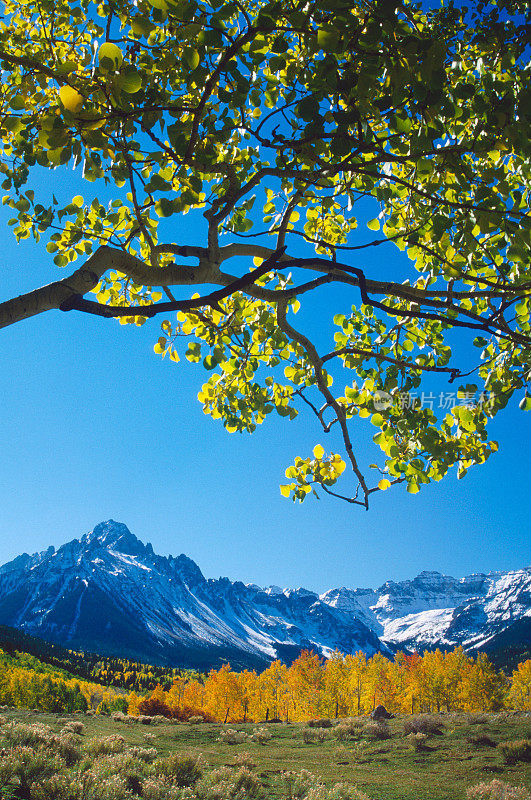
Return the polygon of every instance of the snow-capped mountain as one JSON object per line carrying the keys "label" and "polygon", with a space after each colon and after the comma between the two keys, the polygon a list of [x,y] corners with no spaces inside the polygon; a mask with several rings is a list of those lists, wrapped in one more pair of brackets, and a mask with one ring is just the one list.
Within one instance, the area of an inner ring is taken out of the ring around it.
{"label": "snow-capped mountain", "polygon": [[289,661],[303,649],[312,649],[326,656],[336,648],[344,652],[388,653],[399,648],[448,647],[461,643],[466,649],[481,646],[531,615],[531,570],[470,576],[460,580],[425,571],[412,581],[388,582],[378,589],[333,589],[320,596],[306,589],[261,588],[253,584],[204,578],[198,566],[185,555],[164,557],[155,554],[150,544],[144,545],[124,525],[111,520],[97,525],[93,531],[56,549],[32,555],[23,554],[0,568],[0,623],[71,648],[133,658],[147,662],[207,668],[229,660],[233,667],[263,667],[276,658]]}

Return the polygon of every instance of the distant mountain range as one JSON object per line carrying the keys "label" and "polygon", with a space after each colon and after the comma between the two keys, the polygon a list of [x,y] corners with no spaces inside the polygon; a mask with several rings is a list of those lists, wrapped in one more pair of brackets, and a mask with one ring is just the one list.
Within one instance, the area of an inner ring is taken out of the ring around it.
{"label": "distant mountain range", "polygon": [[0,623],[70,648],[130,658],[150,663],[207,669],[229,660],[233,668],[263,668],[277,657],[290,662],[302,649],[312,649],[325,657],[334,651],[391,654],[398,649],[450,648],[461,644],[468,652],[480,649],[494,652],[504,647],[520,649],[529,645],[531,630],[531,568],[514,571],[472,575],[458,580],[435,572],[423,572],[411,581],[386,582],[378,590],[337,588],[320,595],[306,589],[263,588],[223,579],[205,579],[197,565],[185,555],[163,557],[155,554],[151,545],[140,542],[125,525],[111,520],[98,524],[93,531],[58,548],[31,555],[23,554],[0,568]]}

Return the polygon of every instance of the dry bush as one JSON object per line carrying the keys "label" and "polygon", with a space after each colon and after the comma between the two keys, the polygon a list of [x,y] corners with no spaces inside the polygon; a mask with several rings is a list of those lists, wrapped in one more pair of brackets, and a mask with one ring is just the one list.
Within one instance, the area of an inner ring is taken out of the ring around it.
{"label": "dry bush", "polygon": [[337,784],[330,788],[325,787],[319,779],[305,769],[298,773],[294,772],[283,772],[279,780],[279,788],[281,789],[284,800],[369,800],[368,796],[354,787],[350,787],[343,784]]}
{"label": "dry bush", "polygon": [[243,750],[234,755],[232,766],[238,768],[244,767],[251,772],[257,768],[257,764],[249,751],[243,751]]}
{"label": "dry bush", "polygon": [[516,740],[503,742],[498,745],[498,748],[502,754],[507,764],[513,764],[519,762],[527,762],[531,761],[531,740],[527,739],[522,739],[520,740]]}
{"label": "dry bush", "polygon": [[200,724],[204,722],[204,716],[200,715],[194,715],[189,717],[187,721],[192,724]]}
{"label": "dry bush", "polygon": [[415,752],[423,752],[426,748],[426,742],[428,738],[427,734],[419,732],[414,733],[408,733],[407,738]]}
{"label": "dry bush", "polygon": [[445,725],[442,719],[434,715],[425,714],[411,716],[404,720],[404,733],[407,735],[413,733],[417,733],[441,735]]}
{"label": "dry bush", "polygon": [[[198,781],[194,790],[197,800],[265,800],[266,796],[263,786],[258,777],[244,767],[236,771],[232,768],[222,767],[212,771]],[[191,799],[195,795],[189,795]]]}
{"label": "dry bush", "polygon": [[31,796],[32,800],[71,800],[77,797],[81,797],[82,788],[76,779],[73,780],[71,776],[63,774],[56,774],[32,784],[31,789]]}
{"label": "dry bush", "polygon": [[220,732],[218,739],[218,741],[227,744],[235,745],[236,744],[242,744],[248,740],[249,736],[246,732],[233,729],[229,728]]}
{"label": "dry bush", "polygon": [[61,733],[66,732],[68,733],[81,734],[84,732],[85,728],[84,724],[80,721],[68,721],[64,726]]}
{"label": "dry bush", "polygon": [[323,785],[310,789],[304,800],[371,800],[367,795],[354,787],[350,787],[344,784],[337,784],[329,789]]}
{"label": "dry bush", "polygon": [[146,763],[151,763],[157,758],[158,754],[157,749],[153,747],[149,748],[145,748],[138,746],[133,746],[127,749],[127,753],[133,757],[138,759]]}
{"label": "dry bush", "polygon": [[204,768],[204,761],[201,755],[197,756],[185,755],[178,753],[172,753],[166,757],[157,760],[154,765],[155,773],[160,777],[168,779],[172,785],[183,788],[195,785],[202,776]]}
{"label": "dry bush", "polygon": [[317,730],[306,728],[302,730],[302,736],[304,744],[312,744],[316,742],[317,738]]}
{"label": "dry bush", "polygon": [[496,747],[496,742],[492,738],[485,734],[480,734],[473,736],[467,737],[467,741],[471,744],[478,747]]}
{"label": "dry bush", "polygon": [[282,793],[282,797],[286,800],[298,800],[306,797],[309,791],[319,783],[316,776],[304,769],[299,772],[289,771],[282,772],[277,782],[278,787]]}
{"label": "dry bush", "polygon": [[125,738],[122,736],[117,734],[113,734],[106,737],[95,737],[85,744],[85,751],[90,755],[96,758],[100,756],[121,753],[125,750]]}
{"label": "dry bush", "polygon": [[481,783],[467,790],[467,796],[468,800],[531,800],[531,793],[523,786],[517,787],[513,787],[508,784],[494,778],[490,783]]}
{"label": "dry bush", "polygon": [[3,730],[3,734],[8,742],[14,746],[18,745],[37,746],[43,744],[49,744],[55,735],[51,727],[42,723],[34,723],[30,724],[15,722],[11,722],[4,726]]}
{"label": "dry bush", "polygon": [[30,796],[29,788],[35,783],[45,780],[55,774],[60,774],[63,765],[58,755],[42,748],[36,750],[32,747],[27,745],[17,745],[7,752],[3,754],[0,760],[0,786],[6,787],[13,783],[19,782],[20,790],[20,797]]}
{"label": "dry bush", "polygon": [[150,777],[143,782],[142,789],[142,796],[143,800],[184,800],[187,796],[192,800],[197,796],[192,792],[188,795],[184,794],[182,790],[178,787],[171,787],[166,781],[162,781],[158,778]]}
{"label": "dry bush", "polygon": [[318,719],[312,719],[308,721],[307,725],[311,728],[331,728],[333,725],[332,720],[328,718],[320,718]]}
{"label": "dry bush", "polygon": [[260,744],[264,744],[269,741],[272,737],[271,732],[267,728],[262,726],[263,727],[255,728],[250,736],[251,740]]}
{"label": "dry bush", "polygon": [[473,725],[479,725],[488,724],[491,720],[487,714],[483,713],[467,713],[464,720],[466,724]]}
{"label": "dry bush", "polygon": [[381,740],[389,739],[391,735],[389,728],[386,722],[379,722],[371,721],[366,723],[363,729],[363,733],[370,739]]}

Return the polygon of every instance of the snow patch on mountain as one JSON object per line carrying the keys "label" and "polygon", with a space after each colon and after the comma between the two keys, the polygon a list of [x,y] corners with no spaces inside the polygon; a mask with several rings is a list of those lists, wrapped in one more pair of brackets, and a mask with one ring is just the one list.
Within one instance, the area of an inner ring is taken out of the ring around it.
{"label": "snow patch on mountain", "polygon": [[469,648],[488,641],[519,619],[531,615],[531,569],[472,575],[458,579],[429,570],[406,582],[388,581],[378,589],[334,588],[320,595],[306,588],[261,587],[224,578],[207,580],[193,560],[185,555],[163,557],[155,554],[151,545],[140,542],[124,524],[110,520],[97,525],[94,530],[56,549],[52,547],[33,555],[23,554],[0,568],[0,622],[75,648],[132,657],[147,661],[207,668],[229,660],[235,667],[264,667],[275,658],[292,659],[302,649],[312,648],[327,658],[337,649],[352,653],[362,650],[369,655],[402,647],[412,649],[460,644]]}

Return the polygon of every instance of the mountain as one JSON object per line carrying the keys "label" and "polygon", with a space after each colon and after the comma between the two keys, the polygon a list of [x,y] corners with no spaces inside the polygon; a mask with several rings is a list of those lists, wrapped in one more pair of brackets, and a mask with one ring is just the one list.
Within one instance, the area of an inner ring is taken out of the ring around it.
{"label": "mountain", "polygon": [[[306,589],[262,588],[225,579],[206,579],[196,564],[185,555],[163,557],[155,554],[151,545],[142,543],[122,524],[110,520],[97,525],[93,531],[58,548],[32,555],[24,554],[0,567],[0,623],[70,648],[130,658],[144,662],[207,669],[229,660],[233,668],[263,668],[277,657],[289,662],[303,649],[312,649],[326,656],[336,648],[344,652],[364,651],[369,655],[379,651],[389,655],[395,650],[460,645],[472,650],[489,645],[520,621],[527,622],[531,616],[531,570],[473,575],[461,580],[426,571],[410,581],[388,582],[378,589],[333,589],[320,596]],[[511,636],[512,646],[520,644]]]}

